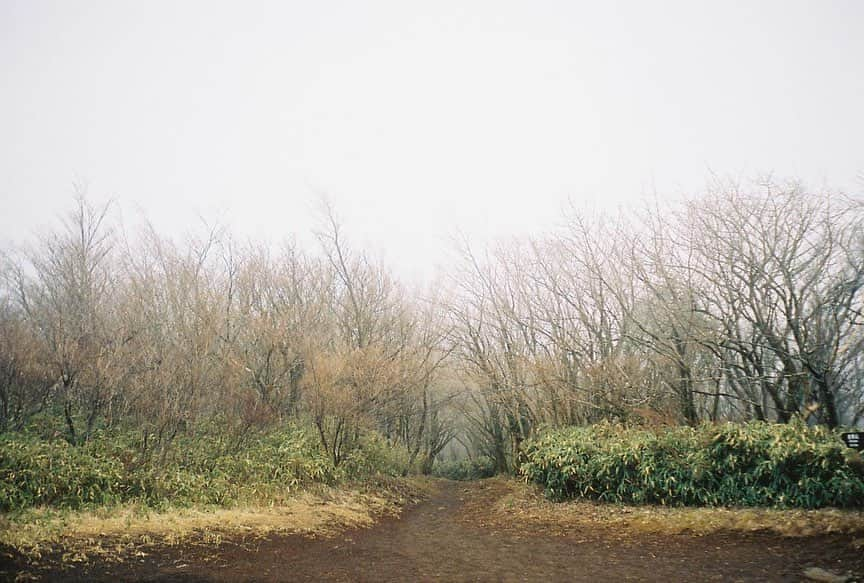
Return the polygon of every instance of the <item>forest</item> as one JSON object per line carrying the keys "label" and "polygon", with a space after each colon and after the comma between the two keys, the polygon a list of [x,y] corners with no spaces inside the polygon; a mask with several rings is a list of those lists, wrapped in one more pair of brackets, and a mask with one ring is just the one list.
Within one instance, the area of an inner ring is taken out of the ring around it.
{"label": "forest", "polygon": [[[205,501],[219,501],[250,477],[233,466],[240,452],[259,452],[259,482],[301,481],[385,468],[391,475],[440,473],[466,476],[518,472],[529,440],[552,429],[608,423],[639,427],[668,427],[755,421],[832,428],[861,426],[864,409],[864,202],[841,194],[812,191],[795,182],[760,181],[745,186],[721,181],[702,194],[671,205],[651,202],[615,215],[594,215],[569,208],[557,230],[480,249],[461,239],[453,244],[458,260],[427,290],[402,282],[379,260],[353,245],[335,209],[322,200],[316,248],[302,248],[289,237],[278,247],[236,238],[227,228],[208,226],[183,238],[166,237],[149,226],[132,230],[121,224],[111,203],[98,204],[79,193],[58,227],[3,251],[0,285],[0,437],[3,441],[4,494],[0,504],[5,510],[64,499],[73,504],[151,496],[177,499],[181,486],[167,486],[157,470],[176,463],[192,473],[230,465],[221,491],[210,475]],[[65,455],[71,472],[87,450],[99,459],[89,494],[61,494],[71,480],[56,469]],[[273,466],[285,443],[297,454],[290,471]],[[119,480],[115,476],[143,468],[148,476]],[[38,456],[40,451],[48,466],[21,471]]]}

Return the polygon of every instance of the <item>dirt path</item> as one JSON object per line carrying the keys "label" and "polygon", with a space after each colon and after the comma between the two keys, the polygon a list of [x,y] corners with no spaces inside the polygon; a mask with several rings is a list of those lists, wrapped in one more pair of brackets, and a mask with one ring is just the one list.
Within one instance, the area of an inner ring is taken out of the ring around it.
{"label": "dirt path", "polygon": [[199,547],[172,547],[156,550],[145,557],[119,565],[98,564],[48,574],[64,581],[127,580],[181,581],[653,581],[800,581],[802,570],[815,565],[838,572],[864,573],[864,557],[850,545],[850,536],[824,536],[804,538],[786,538],[765,534],[720,534],[697,537],[688,535],[623,537],[601,530],[551,533],[541,528],[506,523],[488,514],[504,493],[500,481],[465,483],[443,482],[431,499],[405,511],[400,518],[388,518],[373,527],[345,532],[333,538],[309,539],[298,536],[284,536],[242,545],[223,543],[215,554],[204,554]]}

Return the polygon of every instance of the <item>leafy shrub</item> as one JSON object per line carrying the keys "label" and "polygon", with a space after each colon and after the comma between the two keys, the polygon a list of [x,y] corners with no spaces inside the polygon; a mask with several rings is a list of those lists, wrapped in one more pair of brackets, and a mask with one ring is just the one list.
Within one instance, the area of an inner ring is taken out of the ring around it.
{"label": "leafy shrub", "polygon": [[480,457],[474,460],[464,459],[453,461],[449,461],[437,464],[432,472],[436,476],[456,480],[464,481],[481,479],[491,477],[495,475],[495,463],[493,459],[488,457]]}
{"label": "leafy shrub", "polygon": [[657,432],[602,423],[591,427],[551,430],[525,443],[525,461],[519,470],[528,480],[543,485],[549,498],[558,499],[578,496],[619,503],[650,503],[705,506],[779,506],[813,508],[830,506],[845,507],[864,505],[864,480],[848,462],[850,452],[831,431],[823,427],[808,427],[800,422],[785,425],[751,421],[747,424],[704,425],[698,428],[678,427]]}
{"label": "leafy shrub", "polygon": [[401,446],[388,443],[380,434],[373,432],[367,432],[362,435],[356,448],[352,450],[340,467],[341,471],[345,477],[356,479],[362,477],[379,475],[395,477],[403,475],[408,469],[409,453],[407,449]]}
{"label": "leafy shrub", "polygon": [[72,447],[65,441],[54,441],[48,442],[25,437],[1,437],[0,442],[0,509],[5,511],[43,504],[47,504],[70,508],[76,508],[86,505],[103,505],[119,501],[122,477],[122,464],[117,460],[104,457],[93,451]]}
{"label": "leafy shrub", "polygon": [[227,505],[247,501],[265,502],[278,500],[296,489],[310,484],[335,482],[339,477],[328,458],[321,453],[313,436],[302,428],[291,426],[250,439],[240,447],[230,448],[214,433],[205,432],[178,438],[169,456],[163,456],[140,452],[138,434],[98,432],[87,444],[75,447],[60,439],[46,440],[31,435],[15,434],[0,436],[0,511],[18,510],[39,505],[67,508],[91,507],[134,501],[153,507],[205,504]]}

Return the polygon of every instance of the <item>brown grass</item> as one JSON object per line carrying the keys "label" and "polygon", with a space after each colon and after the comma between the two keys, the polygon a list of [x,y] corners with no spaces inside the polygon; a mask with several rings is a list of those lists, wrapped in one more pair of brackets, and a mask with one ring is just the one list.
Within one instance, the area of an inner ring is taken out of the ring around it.
{"label": "brown grass", "polygon": [[93,554],[107,559],[144,553],[148,547],[185,544],[217,545],[223,541],[249,541],[279,534],[301,534],[312,537],[332,535],[347,528],[371,526],[379,516],[397,514],[406,503],[424,496],[428,492],[429,484],[418,480],[410,483],[386,484],[378,488],[359,490],[322,489],[301,494],[276,506],[247,506],[228,508],[206,508],[174,509],[158,512],[134,505],[79,512],[60,512],[49,509],[33,509],[14,517],[0,516],[0,545],[8,545],[37,561],[44,553],[62,551],[64,561],[83,561]]}
{"label": "brown grass", "polygon": [[810,536],[820,534],[864,534],[864,511],[829,509],[813,510],[758,508],[693,508],[650,506],[626,506],[579,500],[560,503],[547,501],[539,488],[519,481],[496,478],[489,486],[500,490],[500,496],[495,504],[493,514],[502,524],[517,521],[555,532],[575,531],[589,529],[600,529],[623,536],[641,533],[702,535],[719,532],[768,532],[790,537]]}

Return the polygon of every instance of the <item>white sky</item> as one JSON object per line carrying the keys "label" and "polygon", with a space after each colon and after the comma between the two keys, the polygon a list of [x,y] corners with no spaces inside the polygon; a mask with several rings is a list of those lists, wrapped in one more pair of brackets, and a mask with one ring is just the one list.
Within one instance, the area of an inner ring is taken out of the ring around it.
{"label": "white sky", "polygon": [[73,181],[87,181],[92,199],[115,198],[128,221],[140,208],[164,233],[175,234],[196,226],[198,214],[228,222],[242,235],[277,240],[292,234],[305,241],[314,223],[314,192],[328,192],[355,241],[382,255],[406,278],[426,278],[435,264],[446,261],[447,237],[458,228],[480,242],[499,236],[540,232],[554,224],[566,199],[603,206],[633,204],[648,192],[675,195],[702,189],[711,172],[746,177],[768,172],[859,193],[864,187],[864,1],[562,2],[445,1],[163,2],[0,0],[0,241],[18,241],[70,207]]}

